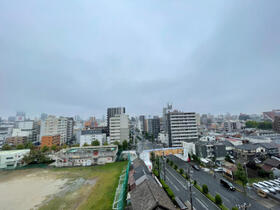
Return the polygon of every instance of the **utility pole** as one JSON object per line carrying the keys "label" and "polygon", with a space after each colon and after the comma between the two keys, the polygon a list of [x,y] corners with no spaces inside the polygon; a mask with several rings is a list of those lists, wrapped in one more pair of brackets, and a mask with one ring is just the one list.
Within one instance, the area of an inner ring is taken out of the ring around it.
{"label": "utility pole", "polygon": [[192,194],[191,181],[190,167],[188,167],[188,171],[190,179],[189,182],[189,188],[190,196],[191,210],[193,210],[193,205],[192,198]]}

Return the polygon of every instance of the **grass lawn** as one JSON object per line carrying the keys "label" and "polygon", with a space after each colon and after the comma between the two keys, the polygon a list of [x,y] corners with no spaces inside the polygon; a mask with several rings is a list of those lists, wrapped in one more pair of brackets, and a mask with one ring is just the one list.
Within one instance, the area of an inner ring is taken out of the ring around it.
{"label": "grass lawn", "polygon": [[66,178],[72,180],[76,180],[80,178],[83,178],[87,180],[94,180],[94,185],[88,184],[72,192],[66,194],[62,196],[57,196],[53,198],[43,206],[40,207],[40,210],[71,209],[87,210],[91,209],[98,210],[107,210],[112,209],[112,205],[114,198],[115,192],[118,185],[119,177],[123,169],[127,166],[127,162],[118,162],[104,165],[104,166],[83,167],[71,168],[59,168],[49,169],[53,172],[58,172],[58,177],[62,178]]}

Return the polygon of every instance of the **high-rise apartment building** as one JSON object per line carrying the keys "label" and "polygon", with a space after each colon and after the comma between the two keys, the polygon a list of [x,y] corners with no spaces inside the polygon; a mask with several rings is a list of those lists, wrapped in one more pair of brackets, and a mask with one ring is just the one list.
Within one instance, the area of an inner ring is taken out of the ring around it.
{"label": "high-rise apartment building", "polygon": [[49,136],[60,135],[60,144],[64,144],[68,143],[71,139],[73,135],[73,127],[74,123],[73,118],[61,117],[57,118],[56,116],[49,115],[46,120],[41,122],[41,137],[44,136]]}
{"label": "high-rise apartment building", "polygon": [[107,135],[111,134],[110,133],[110,118],[115,116],[118,115],[125,114],[125,107],[116,107],[114,108],[108,108],[107,111],[107,129],[108,127]]}
{"label": "high-rise apartment building", "polygon": [[196,113],[194,112],[186,112],[172,111],[167,114],[168,130],[169,142],[169,146],[176,147],[180,147],[182,146],[182,142],[193,142],[197,140],[198,138],[198,132],[196,118]]}
{"label": "high-rise apartment building", "polygon": [[129,116],[124,114],[118,114],[120,115],[115,115],[115,116],[110,118],[110,139],[111,143],[113,142],[117,142],[121,143],[125,140],[129,141]]}

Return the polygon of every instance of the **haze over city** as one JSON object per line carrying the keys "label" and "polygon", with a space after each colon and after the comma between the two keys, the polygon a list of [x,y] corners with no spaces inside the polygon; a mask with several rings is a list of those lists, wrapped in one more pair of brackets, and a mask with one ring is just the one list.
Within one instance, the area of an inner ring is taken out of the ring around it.
{"label": "haze over city", "polygon": [[6,117],[13,114],[18,110],[24,110],[32,116],[38,115],[42,112],[68,116],[78,114],[84,117],[91,115],[102,116],[107,110],[103,107],[126,106],[131,114],[161,114],[161,107],[170,102],[180,110],[195,111],[199,113],[256,113],[277,108],[280,103],[279,93],[280,35],[280,2],[276,0],[268,1],[212,1],[202,3],[197,1],[39,1],[18,1],[0,1],[0,115]]}

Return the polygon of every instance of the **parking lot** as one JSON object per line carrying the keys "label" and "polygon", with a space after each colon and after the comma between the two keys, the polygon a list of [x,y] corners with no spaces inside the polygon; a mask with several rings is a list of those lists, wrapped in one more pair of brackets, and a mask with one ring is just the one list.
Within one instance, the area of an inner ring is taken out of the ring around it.
{"label": "parking lot", "polygon": [[[209,191],[212,195],[219,194],[221,195],[223,202],[227,207],[231,209],[233,207],[246,203],[250,205],[250,209],[260,210],[267,209],[279,209],[280,207],[278,203],[272,201],[266,202],[268,199],[257,196],[249,196],[237,190],[235,191],[231,191],[220,184],[220,180],[222,177],[222,175],[216,172],[215,175],[211,174],[210,171],[207,172],[203,170],[196,171],[192,167],[191,172],[192,170],[191,176],[193,180],[194,178],[201,187],[205,183],[208,187]],[[179,168],[183,168],[186,172],[190,166],[190,164],[186,162],[175,156],[172,155],[167,157],[175,163]],[[256,194],[252,189],[248,194]],[[234,185],[238,189],[240,189],[240,186]]]}

